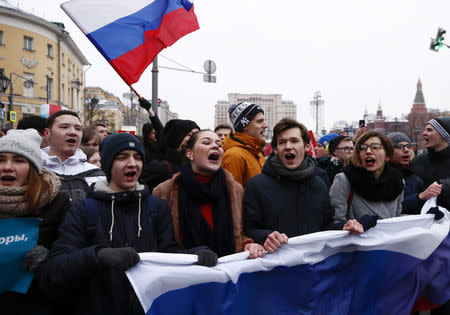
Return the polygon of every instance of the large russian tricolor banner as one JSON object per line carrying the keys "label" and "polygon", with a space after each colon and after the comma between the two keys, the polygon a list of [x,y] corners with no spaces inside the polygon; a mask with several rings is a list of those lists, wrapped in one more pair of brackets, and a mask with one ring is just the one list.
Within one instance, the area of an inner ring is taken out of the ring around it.
{"label": "large russian tricolor banner", "polygon": [[131,0],[127,1],[119,0],[72,0],[61,5],[62,8],[89,39],[123,79],[129,85],[138,81],[142,73],[160,51],[173,44],[182,37],[198,29],[199,25],[193,9],[193,4],[186,0]]}
{"label": "large russian tricolor banner", "polygon": [[416,300],[420,297],[436,305],[442,304],[450,299],[450,214],[445,210],[445,217],[437,222],[431,214],[393,218],[379,221],[376,227],[360,235],[352,235],[345,231],[328,231],[290,238],[289,243],[276,252],[259,259],[247,259],[247,252],[220,258],[217,266],[210,268],[195,265],[196,256],[158,253],[143,253],[139,264],[127,271],[127,275],[137,294],[146,313],[150,315],[165,314],[410,314]]}

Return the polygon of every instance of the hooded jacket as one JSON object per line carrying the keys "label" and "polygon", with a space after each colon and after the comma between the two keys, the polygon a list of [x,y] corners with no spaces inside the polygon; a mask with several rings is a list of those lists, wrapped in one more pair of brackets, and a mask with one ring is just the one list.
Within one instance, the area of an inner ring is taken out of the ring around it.
{"label": "hooded jacket", "polygon": [[243,186],[245,186],[250,179],[256,175],[261,173],[265,160],[262,151],[265,145],[265,141],[256,138],[244,133],[239,132],[235,132],[229,134],[223,141],[224,156],[222,162],[222,167],[230,172],[233,176],[235,180]]}
{"label": "hooded jacket", "polygon": [[[268,235],[274,231],[278,231],[290,237],[312,233],[328,229],[342,228],[343,224],[333,225],[333,219],[334,211],[330,204],[330,200],[327,187],[323,180],[313,171],[311,175],[295,180],[279,175],[272,163],[270,156],[263,168],[262,173],[252,178],[245,188],[245,193],[243,202],[244,214],[244,230],[246,234],[260,244],[264,244]],[[306,154],[304,158],[310,160],[309,164],[314,168],[316,167],[315,161]]]}
{"label": "hooded jacket", "polygon": [[[241,185],[236,182],[228,171],[225,170],[226,183],[230,196],[235,241],[236,247],[236,252],[240,252],[244,250],[245,244],[253,242],[254,241],[243,234],[242,217],[242,207],[243,189]],[[167,201],[172,215],[174,225],[175,237],[179,244],[182,244],[179,221],[178,200],[179,184],[181,173],[177,173],[171,179],[164,182],[159,185],[154,189],[153,194],[154,195]]]}
{"label": "hooded jacket", "polygon": [[[98,168],[96,166],[87,162],[87,158],[85,154],[81,149],[77,149],[74,154],[63,162],[56,156],[49,156],[50,146],[45,148],[41,149],[41,154],[43,161],[43,168],[54,172],[60,175],[73,175],[81,173],[85,171]],[[105,179],[105,176],[96,176],[92,177],[86,177],[85,180],[89,186],[94,183],[101,179]]]}
{"label": "hooded jacket", "polygon": [[[94,185],[94,190],[87,199],[81,201],[69,211],[59,230],[59,237],[53,247],[48,259],[41,268],[41,285],[47,289],[50,296],[61,299],[66,300],[68,304],[62,313],[67,314],[144,314],[142,308],[125,274],[114,269],[102,266],[96,257],[96,250],[100,247],[110,247],[114,248],[131,246],[135,248],[137,252],[174,252],[179,248],[173,236],[173,226],[167,203],[159,198],[152,196],[146,186],[138,184],[136,190],[117,193],[112,192],[106,181],[99,181]],[[97,210],[97,221],[95,225],[95,237],[89,237],[88,230],[88,211],[92,210],[94,206]],[[67,301],[69,297],[74,297],[71,301]]]}

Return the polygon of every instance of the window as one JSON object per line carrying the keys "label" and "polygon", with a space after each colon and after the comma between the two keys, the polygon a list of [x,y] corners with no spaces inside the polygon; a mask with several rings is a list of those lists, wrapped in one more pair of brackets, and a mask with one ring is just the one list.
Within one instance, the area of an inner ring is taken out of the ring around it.
{"label": "window", "polygon": [[24,84],[23,91],[23,96],[26,97],[34,97],[34,74],[30,73],[23,73],[23,77],[27,79],[23,79]]}
{"label": "window", "polygon": [[4,45],[3,36],[3,31],[0,30],[0,45]]}
{"label": "window", "polygon": [[47,44],[47,56],[53,58],[53,46],[49,44]]}
{"label": "window", "polygon": [[65,86],[66,85],[62,84],[62,93],[61,97],[62,103],[65,103]]}
{"label": "window", "polygon": [[52,99],[53,99],[53,79],[48,77],[47,78],[47,97],[49,101]]}
{"label": "window", "polygon": [[62,65],[65,66],[64,52],[63,54],[62,52]]}
{"label": "window", "polygon": [[32,51],[33,49],[33,38],[25,36],[24,37],[24,48],[25,50],[29,50]]}

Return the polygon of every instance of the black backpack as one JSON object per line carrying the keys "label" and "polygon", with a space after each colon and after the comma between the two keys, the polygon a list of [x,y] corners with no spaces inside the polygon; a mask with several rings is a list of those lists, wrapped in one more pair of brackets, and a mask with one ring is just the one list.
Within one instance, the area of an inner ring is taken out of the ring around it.
{"label": "black backpack", "polygon": [[60,191],[65,192],[70,198],[72,206],[81,200],[86,198],[87,193],[90,189],[89,186],[85,180],[85,177],[105,176],[105,173],[100,169],[95,168],[95,169],[88,170],[74,175],[65,175],[57,174],[61,180],[61,186]]}

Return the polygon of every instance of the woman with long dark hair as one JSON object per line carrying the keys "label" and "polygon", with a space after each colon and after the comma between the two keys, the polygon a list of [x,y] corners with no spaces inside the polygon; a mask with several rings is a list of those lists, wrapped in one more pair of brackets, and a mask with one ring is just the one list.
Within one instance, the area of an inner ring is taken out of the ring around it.
{"label": "woman with long dark hair", "polygon": [[263,256],[265,252],[262,246],[254,242],[243,234],[242,209],[243,187],[235,181],[230,173],[221,167],[223,155],[222,143],[216,134],[210,130],[201,130],[192,135],[186,143],[186,156],[189,162],[176,174],[171,179],[166,181],[155,188],[153,194],[167,201],[171,210],[174,223],[175,238],[185,248],[189,248],[201,246],[207,246],[219,256],[227,255],[248,250],[250,259]]}

